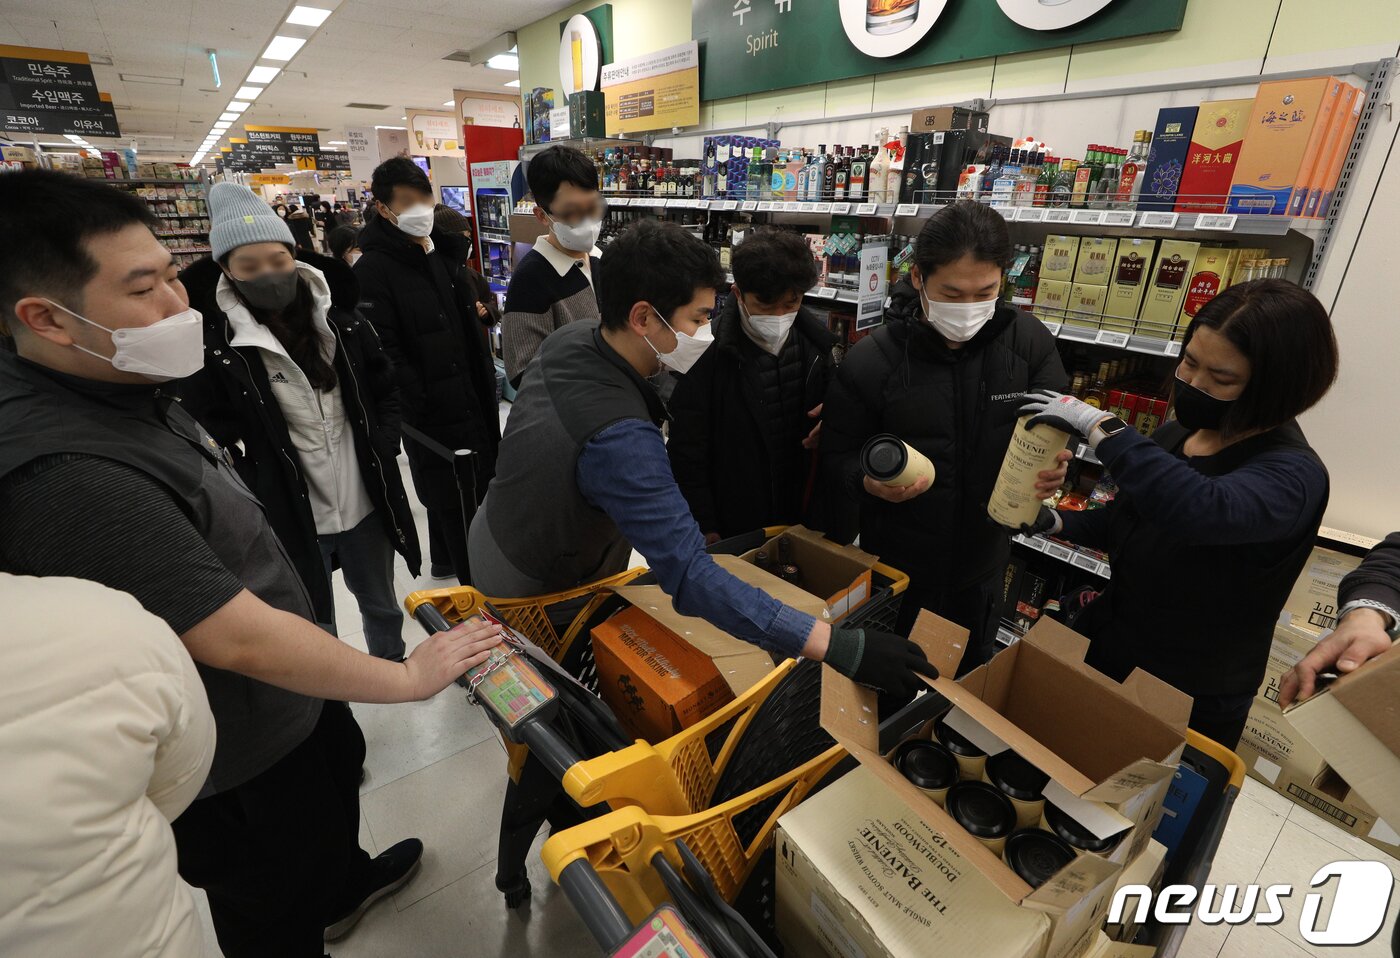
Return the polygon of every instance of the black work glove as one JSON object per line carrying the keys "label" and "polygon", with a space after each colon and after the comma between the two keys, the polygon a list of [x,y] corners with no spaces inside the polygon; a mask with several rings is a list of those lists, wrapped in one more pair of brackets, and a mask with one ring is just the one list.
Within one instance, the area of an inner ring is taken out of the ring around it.
{"label": "black work glove", "polygon": [[843,674],[866,686],[903,697],[911,697],[927,685],[919,679],[919,674],[934,679],[940,677],[937,668],[929,662],[922,648],[906,638],[882,631],[833,627],[824,661]]}
{"label": "black work glove", "polygon": [[1028,538],[1041,534],[1054,535],[1062,529],[1062,522],[1059,517],[1057,511],[1042,505],[1036,518],[1032,523],[1022,524],[1018,532]]}

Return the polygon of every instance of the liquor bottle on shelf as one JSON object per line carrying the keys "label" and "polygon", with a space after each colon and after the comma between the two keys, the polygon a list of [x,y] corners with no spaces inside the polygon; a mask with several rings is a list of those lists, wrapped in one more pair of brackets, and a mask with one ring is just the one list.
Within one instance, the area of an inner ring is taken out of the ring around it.
{"label": "liquor bottle on shelf", "polygon": [[1117,193],[1119,178],[1119,151],[1115,149],[1109,155],[1109,161],[1105,165],[1099,180],[1095,186],[1090,206],[1094,209],[1109,209]]}
{"label": "liquor bottle on shelf", "polygon": [[1040,178],[1043,161],[1043,154],[1036,152],[1032,152],[1028,162],[1023,163],[1015,188],[1013,199],[1013,205],[1020,207],[1030,207],[1034,205],[1035,187]]}
{"label": "liquor bottle on shelf", "polygon": [[1117,208],[1134,210],[1143,185],[1143,175],[1150,155],[1151,131],[1141,130],[1135,133],[1133,148],[1124,164],[1117,195]]}
{"label": "liquor bottle on shelf", "polygon": [[990,202],[994,189],[1001,176],[1009,156],[1009,148],[998,145],[993,147],[986,170],[983,175],[979,194],[976,198],[981,202]]}
{"label": "liquor bottle on shelf", "polygon": [[1027,306],[1033,303],[1038,283],[1038,277],[1043,247],[1032,245],[1029,250],[1029,259],[1016,278],[1012,292],[1013,299],[1020,305]]}
{"label": "liquor bottle on shelf", "polygon": [[908,126],[903,126],[899,131],[894,142],[894,151],[892,155],[884,187],[885,203],[899,203],[901,185],[903,181],[904,167],[907,152]]}
{"label": "liquor bottle on shelf", "polygon": [[849,176],[849,147],[845,153],[838,144],[835,151],[834,164],[835,171],[833,189],[831,198],[836,201],[841,201],[846,199]]}
{"label": "liquor bottle on shelf", "polygon": [[1023,159],[1023,150],[1011,150],[1007,161],[1001,165],[999,173],[993,182],[990,197],[990,205],[995,208],[1008,208],[1014,205],[1014,195],[1020,176]]}
{"label": "liquor bottle on shelf", "polygon": [[878,203],[884,201],[884,184],[888,171],[890,158],[887,145],[889,136],[887,128],[882,128],[878,133],[875,153],[870,160],[867,171],[867,187],[865,201]]}
{"label": "liquor bottle on shelf", "polygon": [[840,148],[838,145],[832,154],[825,156],[822,168],[821,200],[825,201],[833,199],[835,190],[836,178],[838,166],[836,157],[840,155]]}
{"label": "liquor bottle on shelf", "polygon": [[1077,180],[1078,162],[1073,159],[1066,158],[1061,161],[1060,169],[1053,180],[1046,205],[1055,208],[1065,208],[1071,206],[1074,187]]}
{"label": "liquor bottle on shelf", "polygon": [[1104,362],[1099,365],[1097,373],[1092,382],[1086,388],[1082,398],[1085,403],[1100,409],[1105,408],[1108,400],[1107,391],[1108,369],[1109,364]]}
{"label": "liquor bottle on shelf", "polygon": [[1076,167],[1072,190],[1068,206],[1079,208],[1084,207],[1087,201],[1087,195],[1090,183],[1094,176],[1094,169],[1093,162],[1098,148],[1091,146],[1087,152],[1085,160]]}

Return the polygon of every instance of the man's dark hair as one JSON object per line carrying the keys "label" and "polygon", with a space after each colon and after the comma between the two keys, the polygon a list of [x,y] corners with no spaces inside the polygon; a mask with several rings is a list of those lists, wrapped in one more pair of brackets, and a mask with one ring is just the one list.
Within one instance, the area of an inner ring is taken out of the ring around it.
{"label": "man's dark hair", "polygon": [[1006,222],[999,212],[975,201],[963,200],[944,207],[927,220],[915,241],[914,260],[922,276],[928,277],[942,267],[970,255],[978,262],[985,262],[1006,270],[1012,263],[1013,250]]}
{"label": "man's dark hair", "polygon": [[417,192],[432,196],[432,187],[429,178],[411,159],[401,156],[395,156],[385,161],[374,169],[371,180],[371,192],[375,199],[387,205],[391,200],[394,188],[398,186],[406,186]]}
{"label": "man's dark hair", "polygon": [[731,266],[735,282],[741,293],[752,295],[764,303],[776,303],[793,294],[804,294],[817,283],[819,271],[806,240],[800,235],[789,230],[766,229],[748,233],[743,241],[732,251]]}
{"label": "man's dark hair", "polygon": [[726,279],[717,254],[709,245],[675,224],[643,219],[624,231],[610,243],[601,257],[598,281],[601,303],[601,323],[604,328],[619,329],[626,327],[631,309],[637,302],[647,302],[669,322],[674,312],[692,301],[699,289],[721,287]]}
{"label": "man's dark hair", "polygon": [[82,291],[100,267],[84,246],[90,238],[117,232],[131,225],[156,226],[157,221],[141,198],[105,183],[47,169],[0,174],[0,261],[0,332],[7,332],[18,299],[31,295],[43,295],[73,310],[83,310]]}
{"label": "man's dark hair", "polygon": [[347,251],[357,246],[359,230],[355,227],[347,225],[343,225],[334,228],[329,231],[326,238],[327,245],[331,254],[338,259],[342,258]]}
{"label": "man's dark hair", "polygon": [[1201,307],[1185,333],[1185,346],[1189,346],[1196,331],[1207,326],[1223,336],[1250,361],[1250,378],[1222,422],[1221,432],[1227,436],[1272,429],[1291,421],[1321,400],[1337,378],[1339,362],[1338,348],[1330,319],[1323,305],[1309,292],[1291,282],[1279,279],[1262,279],[1231,286]]}
{"label": "man's dark hair", "polygon": [[527,183],[537,205],[549,210],[561,185],[566,182],[586,191],[598,192],[598,173],[594,162],[577,149],[561,146],[552,146],[530,159],[526,166]]}

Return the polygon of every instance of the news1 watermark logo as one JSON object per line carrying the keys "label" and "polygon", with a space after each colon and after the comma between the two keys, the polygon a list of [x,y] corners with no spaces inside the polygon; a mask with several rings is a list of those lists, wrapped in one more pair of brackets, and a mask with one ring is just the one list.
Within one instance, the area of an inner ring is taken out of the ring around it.
{"label": "news1 watermark logo", "polygon": [[[1254,885],[1170,885],[1155,893],[1148,885],[1130,884],[1116,890],[1107,918],[1108,924],[1141,923],[1150,914],[1161,924],[1186,924],[1194,920],[1209,925],[1253,923],[1268,926],[1281,924],[1286,917],[1285,901],[1296,896],[1292,884]],[[1320,912],[1326,895],[1312,891],[1304,896],[1297,920],[1299,933],[1307,944],[1341,946],[1364,944],[1372,939],[1383,927],[1395,879],[1385,863],[1370,861],[1336,861],[1323,866],[1312,877],[1309,888],[1323,888],[1336,880],[1330,914],[1323,923]]]}

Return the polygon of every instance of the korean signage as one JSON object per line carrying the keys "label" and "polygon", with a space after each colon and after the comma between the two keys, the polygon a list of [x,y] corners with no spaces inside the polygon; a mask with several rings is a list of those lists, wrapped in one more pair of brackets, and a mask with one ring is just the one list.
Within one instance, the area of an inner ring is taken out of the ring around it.
{"label": "korean signage", "polygon": [[467,125],[518,128],[522,127],[520,103],[519,98],[503,99],[488,98],[468,92],[459,90],[454,92],[458,113],[458,126]]}
{"label": "korean signage", "polygon": [[693,41],[639,57],[615,62],[602,67],[601,84],[605,97],[606,135],[698,125],[699,121],[700,79],[698,44]]}
{"label": "korean signage", "polygon": [[112,137],[121,135],[111,98],[99,92],[86,53],[0,45],[0,128],[7,132]]}
{"label": "korean signage", "polygon": [[1065,4],[1039,4],[1056,12],[1053,18],[1040,17],[1029,0],[832,0],[692,0],[692,35],[702,46],[704,61],[702,96],[707,101],[782,88],[968,60],[1181,29],[1187,0],[1078,0]]}
{"label": "korean signage", "polygon": [[290,178],[287,174],[264,173],[255,173],[248,177],[246,185],[253,187],[257,187],[269,185],[290,185]]}
{"label": "korean signage", "polygon": [[247,140],[248,153],[260,161],[263,168],[281,163],[294,163],[296,157],[315,157],[320,151],[316,129],[246,125],[244,129]]}
{"label": "korean signage", "polygon": [[458,126],[455,112],[420,110],[409,108],[406,112],[412,154],[422,156],[443,156],[462,157],[464,153],[460,142],[461,134]]}
{"label": "korean signage", "polygon": [[351,166],[349,154],[343,151],[323,151],[316,158],[316,168],[322,171],[351,171]]}
{"label": "korean signage", "polygon": [[373,128],[346,128],[347,151],[350,170],[354,179],[362,181],[370,180],[374,169],[378,164],[378,146]]}

